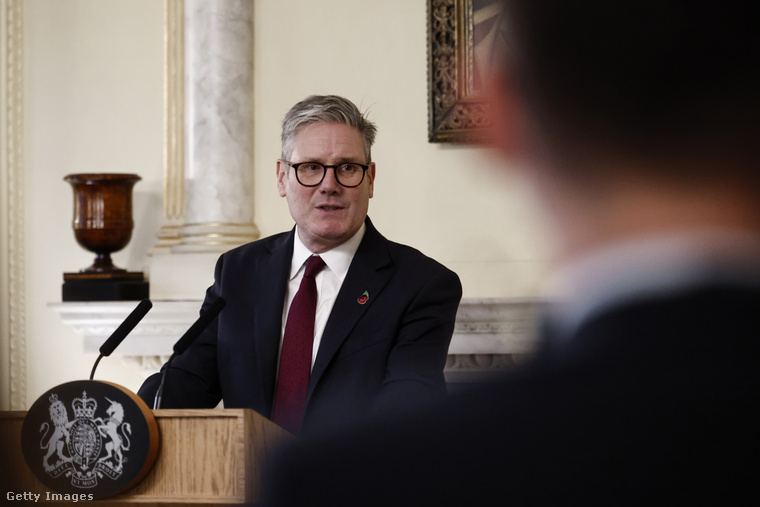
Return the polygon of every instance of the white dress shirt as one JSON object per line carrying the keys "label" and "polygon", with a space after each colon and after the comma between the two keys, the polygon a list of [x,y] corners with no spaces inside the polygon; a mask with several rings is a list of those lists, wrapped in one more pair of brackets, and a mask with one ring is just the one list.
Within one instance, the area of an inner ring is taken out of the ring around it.
{"label": "white dress shirt", "polygon": [[[316,358],[323,333],[336,299],[354,256],[362,240],[367,227],[363,223],[361,227],[348,241],[319,255],[327,265],[314,277],[317,289],[317,303],[312,354],[312,368]],[[305,263],[312,254],[301,241],[296,227],[290,274],[283,310],[280,345],[281,349],[289,309],[298,290],[305,270]]]}

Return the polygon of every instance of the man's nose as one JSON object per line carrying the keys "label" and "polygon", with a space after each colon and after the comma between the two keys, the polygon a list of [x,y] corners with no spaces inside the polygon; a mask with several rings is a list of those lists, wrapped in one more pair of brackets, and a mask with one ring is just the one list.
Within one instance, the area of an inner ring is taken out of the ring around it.
{"label": "man's nose", "polygon": [[338,183],[335,172],[335,168],[327,168],[323,179],[320,185],[320,190],[327,192],[334,192],[340,189],[341,185]]}

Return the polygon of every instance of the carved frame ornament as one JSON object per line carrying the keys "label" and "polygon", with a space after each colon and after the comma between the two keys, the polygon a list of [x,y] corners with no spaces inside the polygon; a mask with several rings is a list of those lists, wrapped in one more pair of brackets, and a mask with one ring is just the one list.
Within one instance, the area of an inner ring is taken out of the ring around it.
{"label": "carved frame ornament", "polygon": [[487,139],[489,132],[489,104],[483,96],[484,78],[495,55],[495,51],[499,43],[499,32],[502,20],[498,0],[428,0],[428,111],[429,121],[428,142],[473,143]]}

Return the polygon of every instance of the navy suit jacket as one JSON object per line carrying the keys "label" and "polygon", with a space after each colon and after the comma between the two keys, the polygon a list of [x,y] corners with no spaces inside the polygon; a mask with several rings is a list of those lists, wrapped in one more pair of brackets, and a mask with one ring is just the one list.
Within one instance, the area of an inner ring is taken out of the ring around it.
{"label": "navy suit jacket", "polygon": [[[311,375],[302,433],[335,428],[366,418],[372,414],[397,412],[444,397],[446,390],[443,372],[461,293],[461,284],[456,274],[412,248],[389,241],[378,232],[367,217],[365,234],[351,264],[325,328]],[[168,373],[163,399],[165,408],[214,408],[223,397],[226,408],[250,408],[267,417],[271,417],[275,388],[283,309],[296,229],[236,248],[222,255],[216,265],[214,283],[207,291],[202,311],[220,296],[227,302],[220,315],[184,354],[175,358]],[[143,384],[138,394],[151,405],[160,379],[155,373]],[[367,291],[369,298],[363,305],[358,300]]]}
{"label": "navy suit jacket", "polygon": [[532,365],[513,372],[497,384],[451,397],[446,404],[403,418],[381,421],[328,438],[305,439],[285,449],[272,466],[264,506],[402,506],[581,505],[758,505],[759,497],[760,449],[758,403],[760,391],[760,289],[717,283],[676,293],[626,303],[589,319],[557,348],[543,350]]}

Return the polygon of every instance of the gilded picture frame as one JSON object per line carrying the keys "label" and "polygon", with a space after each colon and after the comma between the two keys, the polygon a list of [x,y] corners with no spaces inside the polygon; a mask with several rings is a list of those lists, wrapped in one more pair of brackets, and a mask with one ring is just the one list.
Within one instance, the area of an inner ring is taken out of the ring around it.
{"label": "gilded picture frame", "polygon": [[427,10],[428,20],[428,114],[429,118],[428,141],[436,143],[473,143],[485,140],[489,136],[488,112],[489,104],[483,95],[484,80],[496,54],[502,25],[500,3],[496,0],[428,0]]}

